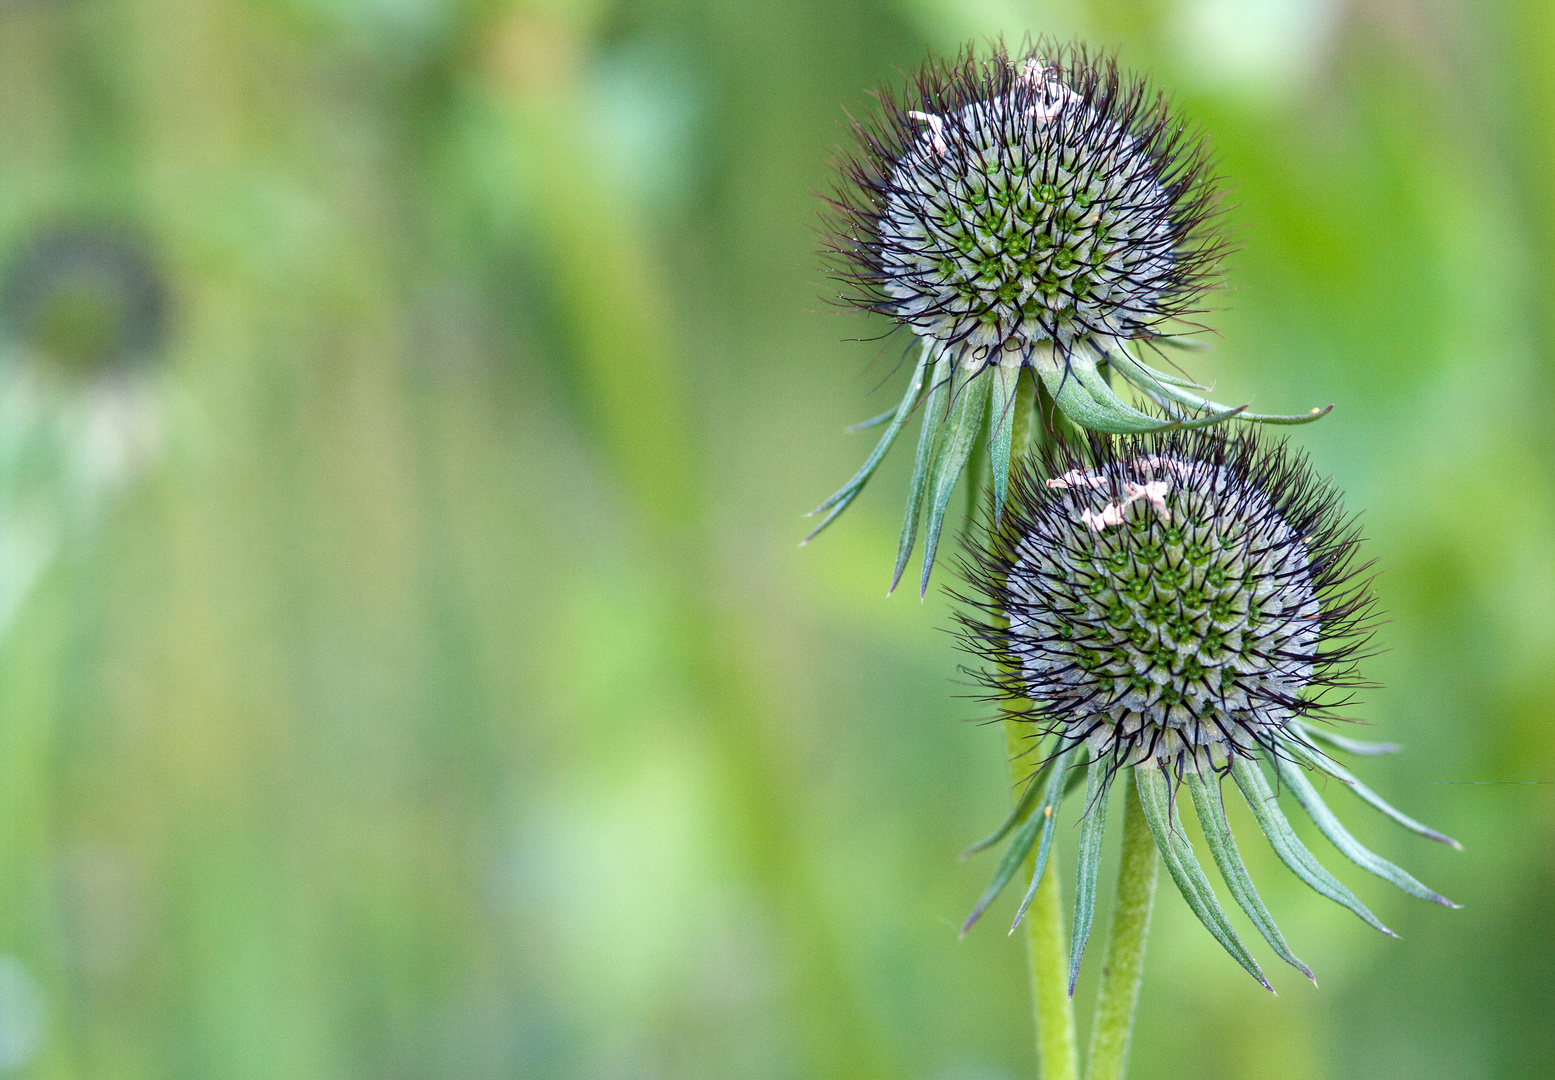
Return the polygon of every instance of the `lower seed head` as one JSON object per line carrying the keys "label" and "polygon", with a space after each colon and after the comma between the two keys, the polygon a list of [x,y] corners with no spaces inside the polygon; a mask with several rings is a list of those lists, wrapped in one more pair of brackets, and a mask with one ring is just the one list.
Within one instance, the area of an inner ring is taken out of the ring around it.
{"label": "lower seed head", "polygon": [[[1291,720],[1320,708],[1312,692],[1335,683],[1335,664],[1348,654],[1324,640],[1338,619],[1365,605],[1358,595],[1344,594],[1326,609],[1322,597],[1335,591],[1334,557],[1349,545],[1330,499],[1325,517],[1309,521],[1316,484],[1305,467],[1286,458],[1282,448],[1261,452],[1247,439],[1181,434],[1096,443],[1088,460],[1072,454],[1051,459],[1045,479],[1033,474],[1019,482],[1001,537],[1002,549],[976,575],[1008,629],[982,628],[1004,670],[1001,689],[1035,703],[1035,716],[1116,761],[1210,759],[1274,744]],[[1308,542],[1316,524],[1317,550]]]}

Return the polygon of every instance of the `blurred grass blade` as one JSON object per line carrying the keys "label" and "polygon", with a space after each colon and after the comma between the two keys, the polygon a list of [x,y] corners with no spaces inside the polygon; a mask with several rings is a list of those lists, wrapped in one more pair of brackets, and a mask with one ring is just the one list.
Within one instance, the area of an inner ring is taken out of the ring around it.
{"label": "blurred grass blade", "polygon": [[836,493],[811,512],[809,516],[830,511],[818,526],[807,535],[801,543],[807,543],[828,526],[851,502],[863,488],[895,441],[906,419],[922,396],[927,365],[930,353],[929,347],[925,343],[907,390],[892,417],[892,421],[873,452],[853,477]]}
{"label": "blurred grass blade", "polygon": [[932,484],[932,498],[925,527],[923,569],[920,587],[920,597],[926,595],[928,583],[936,557],[946,509],[952,493],[976,442],[988,404],[993,383],[988,377],[973,376],[964,380],[955,397],[945,434],[945,441],[936,461]]}
{"label": "blurred grass blade", "polygon": [[898,586],[916,539],[923,499],[928,487],[933,462],[939,446],[942,423],[940,415],[948,398],[953,364],[948,356],[942,355],[935,361],[922,420],[922,424],[895,565],[888,595]]}
{"label": "blurred grass blade", "polygon": [[1219,776],[1207,781],[1198,771],[1187,773],[1185,779],[1204,835],[1224,881],[1236,901],[1276,954],[1316,984],[1312,970],[1291,952],[1271,914],[1261,899],[1241,858],[1227,819],[1219,787]]}
{"label": "blurred grass blade", "polygon": [[1256,961],[1241,942],[1223,911],[1182,827],[1173,804],[1169,780],[1161,768],[1152,761],[1135,766],[1133,772],[1146,819],[1170,874],[1190,908],[1210,933],[1234,959],[1267,989],[1273,990]]}
{"label": "blurred grass blade", "polygon": [[1319,725],[1298,723],[1300,730],[1311,739],[1321,742],[1348,753],[1360,756],[1378,756],[1398,752],[1401,748],[1399,744],[1392,743],[1360,741],[1339,735]]}
{"label": "blurred grass blade", "polygon": [[1096,892],[1111,784],[1108,764],[1103,758],[1093,758],[1086,771],[1086,802],[1078,849],[1073,922],[1070,944],[1070,967],[1068,991],[1072,998],[1093,922]]}
{"label": "blurred grass blade", "polygon": [[1404,870],[1361,845],[1329,809],[1301,767],[1277,756],[1275,763],[1280,776],[1318,827],[1340,852],[1357,865],[1390,882],[1414,896],[1452,908],[1460,907],[1424,885]]}
{"label": "blurred grass blade", "polygon": [[1323,867],[1298,838],[1282,812],[1258,764],[1241,755],[1233,754],[1230,760],[1232,773],[1259,825],[1277,854],[1296,876],[1321,895],[1348,908],[1364,921],[1385,934],[1396,936],[1345,886]]}
{"label": "blurred grass blade", "polygon": [[1011,934],[1020,925],[1034,898],[1044,873],[1056,828],[1058,812],[1071,764],[1078,750],[1072,746],[1060,752],[1045,785],[1042,804],[1033,811],[1033,820],[1041,819],[1041,830],[1030,885],[1019,906],[1011,927]]}
{"label": "blurred grass blade", "polygon": [[1458,841],[1423,824],[1397,810],[1343,767],[1307,742],[1288,744],[1293,751],[1320,770],[1349,786],[1360,798],[1402,826],[1418,834],[1448,845],[1462,851],[1462,846]]}

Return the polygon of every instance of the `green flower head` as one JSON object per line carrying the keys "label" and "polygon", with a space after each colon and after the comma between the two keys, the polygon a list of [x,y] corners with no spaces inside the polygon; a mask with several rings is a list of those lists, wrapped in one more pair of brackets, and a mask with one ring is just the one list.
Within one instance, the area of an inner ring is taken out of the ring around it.
{"label": "green flower head", "polygon": [[[1214,183],[1200,141],[1146,82],[1121,74],[1113,60],[1078,47],[1041,43],[1020,57],[998,49],[985,60],[967,50],[955,64],[928,64],[900,97],[883,92],[881,116],[855,126],[860,149],[842,167],[842,184],[833,198],[828,248],[849,305],[889,317],[921,341],[921,353],[901,405],[874,422],[890,424],[874,454],[849,483],[815,510],[828,525],[858,494],[914,409],[924,408],[924,424],[896,579],[915,538],[920,509],[928,507],[923,587],[934,559],[945,502],[984,427],[996,478],[1008,471],[1007,431],[1020,375],[1029,369],[1069,420],[1087,429],[1118,434],[1211,424],[1230,418],[1291,423],[1314,419],[1322,410],[1299,416],[1260,416],[1197,395],[1195,384],[1146,364],[1144,349],[1185,342],[1172,329],[1189,329],[1225,248],[1217,233]],[[1122,400],[1109,381],[1119,376],[1165,414],[1152,416]]]}
{"label": "green flower head", "polygon": [[1311,977],[1311,971],[1290,951],[1243,867],[1220,800],[1223,779],[1241,791],[1278,855],[1305,883],[1386,933],[1383,924],[1300,843],[1280,809],[1263,770],[1268,766],[1327,837],[1353,861],[1424,900],[1450,903],[1397,867],[1362,847],[1330,811],[1307,775],[1314,770],[1335,778],[1394,820],[1435,840],[1455,842],[1399,813],[1330,758],[1321,746],[1365,754],[1392,749],[1355,742],[1333,732],[1335,712],[1359,685],[1354,664],[1368,641],[1374,601],[1357,559],[1358,528],[1341,510],[1337,493],[1283,445],[1199,429],[1055,444],[1016,470],[1007,511],[987,541],[964,561],[971,592],[961,621],[967,647],[990,662],[982,678],[1005,712],[1028,722],[1045,758],[1012,821],[991,842],[1019,826],[1004,872],[972,913],[974,922],[1032,848],[1039,850],[1032,891],[1041,875],[1064,793],[1084,780],[1087,789],[1072,966],[1076,974],[1086,938],[1109,789],[1120,771],[1130,771],[1162,857],[1185,899],[1219,942],[1261,982],[1263,973],[1230,926],[1176,817],[1175,795],[1186,788],[1227,888],[1278,955]]}

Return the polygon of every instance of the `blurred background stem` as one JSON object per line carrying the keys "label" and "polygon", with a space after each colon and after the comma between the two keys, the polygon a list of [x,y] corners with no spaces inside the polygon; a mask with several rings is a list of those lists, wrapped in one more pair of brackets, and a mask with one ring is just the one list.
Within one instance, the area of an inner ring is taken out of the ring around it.
{"label": "blurred background stem", "polygon": [[568,353],[577,367],[584,411],[642,527],[642,539],[671,596],[665,629],[693,694],[699,734],[720,762],[721,796],[749,885],[771,905],[780,944],[792,969],[787,987],[790,1007],[805,1029],[805,1075],[863,1080],[889,1075],[880,1046],[858,1007],[853,981],[842,966],[843,950],[827,917],[804,846],[801,816],[789,799],[801,786],[793,782],[777,738],[778,722],[756,669],[762,650],[746,636],[742,623],[719,613],[706,513],[708,468],[697,439],[698,424],[688,377],[666,327],[669,298],[659,294],[644,240],[620,226],[629,216],[616,206],[577,139],[583,127],[564,58],[577,56],[576,29],[562,21],[521,15],[509,20],[510,56],[520,61],[548,53],[551,81],[536,82],[529,68],[513,67],[496,90],[506,94],[514,141],[530,173],[525,189],[540,201],[529,208],[571,338]]}

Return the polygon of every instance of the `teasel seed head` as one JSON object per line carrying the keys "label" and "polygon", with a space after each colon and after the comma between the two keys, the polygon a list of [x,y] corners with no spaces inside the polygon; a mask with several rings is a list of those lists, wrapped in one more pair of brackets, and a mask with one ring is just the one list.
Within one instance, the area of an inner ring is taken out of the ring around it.
{"label": "teasel seed head", "polygon": [[171,380],[159,361],[169,345],[172,317],[170,277],[154,245],[132,224],[88,218],[68,218],[22,232],[0,261],[0,408],[12,454],[0,453],[0,473],[10,477],[0,501],[0,542],[8,530],[24,529],[40,538],[24,542],[40,552],[51,552],[64,537],[86,535],[112,499],[161,455],[164,426],[164,398]]}
{"label": "teasel seed head", "polygon": [[[1129,771],[1168,867],[1190,906],[1226,949],[1267,986],[1260,969],[1229,925],[1176,820],[1176,794],[1187,789],[1228,888],[1279,955],[1306,974],[1251,886],[1220,803],[1222,780],[1232,778],[1281,858],[1308,884],[1384,932],[1392,933],[1304,848],[1283,816],[1261,770],[1267,763],[1325,834],[1352,860],[1422,898],[1450,904],[1399,868],[1361,847],[1327,808],[1306,772],[1328,773],[1409,829],[1448,843],[1455,842],[1399,813],[1320,750],[1319,743],[1351,751],[1369,749],[1330,731],[1361,683],[1355,665],[1370,641],[1375,609],[1356,522],[1344,514],[1338,492],[1283,443],[1266,443],[1252,434],[1199,430],[1054,443],[1016,469],[1005,514],[983,540],[969,543],[961,619],[964,644],[988,663],[977,675],[1005,714],[1029,722],[1044,762],[1023,803],[1036,828],[1020,830],[1016,843],[1039,843],[1085,760],[1086,815],[1106,815],[1106,791],[1120,772]],[[1075,928],[1072,977],[1089,930],[1089,912]],[[1094,877],[1098,845],[1082,858],[1081,874]],[[998,892],[996,887],[978,904],[973,921]]]}
{"label": "teasel seed head", "polygon": [[1049,450],[1040,469],[1017,468],[1011,502],[974,578],[995,621],[966,623],[974,641],[1010,671],[1006,691],[1033,702],[1029,717],[1121,765],[1155,758],[1178,768],[1187,760],[1276,746],[1292,720],[1326,716],[1332,692],[1356,685],[1353,658],[1365,641],[1372,595],[1355,573],[1357,528],[1340,513],[1338,496],[1282,445],[1197,432],[1124,440],[1096,437],[1080,453],[1061,443]]}
{"label": "teasel seed head", "polygon": [[965,368],[980,368],[1045,341],[1067,353],[1076,342],[1151,337],[1169,320],[1191,313],[1213,277],[1224,245],[1215,232],[1215,187],[1201,143],[1144,81],[1123,76],[1110,56],[1092,56],[1083,47],[1043,47],[1018,58],[999,50],[985,61],[966,53],[956,63],[923,68],[905,98],[883,97],[884,115],[872,126],[859,125],[860,152],[843,166],[847,182],[835,201],[837,219],[832,246],[853,303],[897,320],[951,352]]}
{"label": "teasel seed head", "polygon": [[[924,424],[902,543],[904,557],[915,541],[919,512],[926,515],[923,589],[933,562],[944,505],[972,442],[986,429],[996,478],[1008,471],[1008,455],[997,457],[1022,371],[1040,380],[1057,409],[1082,428],[1119,434],[1211,425],[1229,419],[1301,424],[1327,410],[1292,416],[1263,415],[1210,401],[1193,382],[1147,364],[1144,351],[1190,344],[1179,332],[1192,329],[1225,250],[1212,169],[1200,138],[1147,81],[1122,73],[1112,56],[1042,40],[1017,56],[999,46],[985,59],[968,49],[953,63],[928,63],[899,95],[882,92],[880,115],[854,124],[858,148],[840,163],[841,182],[832,196],[827,247],[845,305],[886,316],[923,343],[907,393],[897,409],[875,419],[889,425],[875,453],[853,479],[812,513],[825,514],[815,536],[856,497],[914,409],[923,408]],[[1112,375],[1153,403],[1156,412],[1142,411],[1118,395]]]}
{"label": "teasel seed head", "polygon": [[66,377],[85,377],[142,366],[156,355],[166,340],[170,305],[165,277],[149,247],[133,232],[120,226],[70,222],[42,228],[25,237],[9,260],[0,287],[0,329],[11,344],[20,347],[30,360]]}

